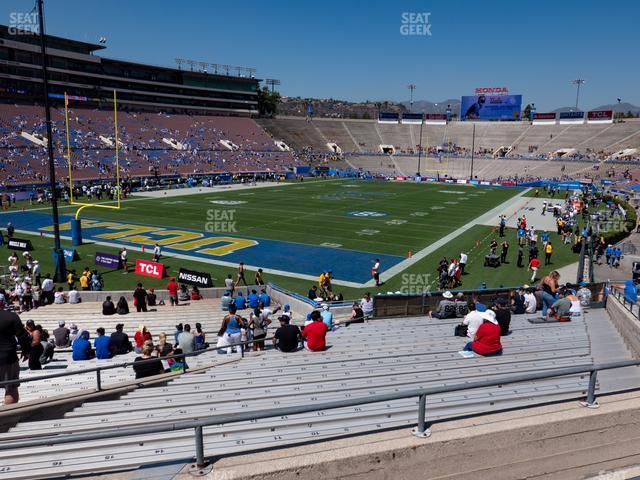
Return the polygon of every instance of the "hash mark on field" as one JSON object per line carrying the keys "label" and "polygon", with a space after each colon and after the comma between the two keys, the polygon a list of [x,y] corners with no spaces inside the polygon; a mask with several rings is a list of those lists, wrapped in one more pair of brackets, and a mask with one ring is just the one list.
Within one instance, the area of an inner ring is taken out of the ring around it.
{"label": "hash mark on field", "polygon": [[452,205],[456,205],[460,202],[454,201],[448,201],[443,203],[446,203],[444,204]]}
{"label": "hash mark on field", "polygon": [[436,210],[443,209],[446,207],[438,206],[431,206],[433,207],[429,207],[433,210]]}
{"label": "hash mark on field", "polygon": [[428,212],[418,211],[419,212],[414,212],[410,214],[410,216],[423,217],[429,215],[429,213]]}
{"label": "hash mark on field", "polygon": [[356,233],[356,234],[361,236],[364,235],[372,236],[377,234],[381,232],[378,230],[368,229],[364,229],[357,232]]}
{"label": "hash mark on field", "polygon": [[401,225],[407,223],[407,220],[395,219],[394,220],[390,220],[385,222],[385,224],[390,225]]}

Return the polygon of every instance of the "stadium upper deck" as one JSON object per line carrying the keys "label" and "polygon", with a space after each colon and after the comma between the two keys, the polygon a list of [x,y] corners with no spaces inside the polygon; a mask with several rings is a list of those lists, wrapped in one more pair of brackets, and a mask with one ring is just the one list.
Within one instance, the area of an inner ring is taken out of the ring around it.
{"label": "stadium upper deck", "polygon": [[[225,115],[249,115],[257,113],[257,92],[260,81],[253,76],[254,69],[224,65],[219,66],[224,73],[175,69],[106,58],[95,55],[96,51],[104,49],[104,45],[95,44],[47,35],[47,50],[50,96],[54,103],[61,104],[65,91],[88,108],[99,107],[107,108],[112,105],[113,89],[120,91],[118,101],[122,107],[136,110],[211,113]],[[3,86],[0,90],[2,97],[18,103],[32,103],[41,101],[42,89],[42,73],[39,35],[20,31],[14,32],[5,25],[0,25],[0,76]],[[235,70],[238,76],[228,75]]]}

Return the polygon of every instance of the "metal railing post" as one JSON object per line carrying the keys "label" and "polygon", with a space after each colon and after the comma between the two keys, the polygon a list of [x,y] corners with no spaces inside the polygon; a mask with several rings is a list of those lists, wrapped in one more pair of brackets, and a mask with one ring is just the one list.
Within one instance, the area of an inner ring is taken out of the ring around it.
{"label": "metal railing post", "polygon": [[596,400],[595,396],[595,392],[597,380],[597,370],[592,370],[590,373],[589,383],[588,388],[586,401],[580,402],[581,405],[585,407],[594,409],[600,407]]}
{"label": "metal railing post", "polygon": [[206,462],[204,456],[203,426],[196,426],[195,429],[196,454],[196,467],[199,469],[206,467]]}
{"label": "metal railing post", "polygon": [[241,358],[244,358],[244,347],[245,347],[244,343],[242,343],[240,344]]}
{"label": "metal railing post", "polygon": [[182,373],[186,373],[187,364],[186,363],[186,356],[183,356],[182,359]]}
{"label": "metal railing post", "polygon": [[97,391],[101,391],[102,390],[101,379],[101,370],[98,368],[96,371],[96,387]]}
{"label": "metal railing post", "polygon": [[427,438],[431,436],[430,428],[427,427],[426,422],[426,394],[419,395],[418,420],[418,426],[411,430],[413,435],[419,438]]}

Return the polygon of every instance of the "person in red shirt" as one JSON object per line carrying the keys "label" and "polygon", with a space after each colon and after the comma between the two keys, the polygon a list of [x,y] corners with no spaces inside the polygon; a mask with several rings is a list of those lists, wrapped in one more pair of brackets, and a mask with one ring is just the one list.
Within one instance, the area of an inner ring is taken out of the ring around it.
{"label": "person in red shirt", "polygon": [[305,340],[305,347],[311,351],[323,351],[326,346],[326,341],[327,325],[322,320],[321,314],[317,311],[313,311],[311,315],[312,322],[303,328],[301,335]]}
{"label": "person in red shirt", "polygon": [[529,263],[528,270],[533,272],[531,278],[531,282],[534,282],[535,278],[536,278],[540,263],[539,259],[537,257],[533,257]]}
{"label": "person in red shirt", "polygon": [[166,287],[168,291],[169,295],[170,302],[172,306],[177,306],[178,304],[178,291],[179,287],[177,283],[175,281],[175,277],[171,277],[169,282]]}
{"label": "person in red shirt", "polygon": [[137,330],[134,335],[134,340],[136,345],[135,352],[141,354],[143,345],[147,341],[152,341],[152,336],[145,326],[141,324]]}
{"label": "person in red shirt", "polygon": [[477,354],[483,356],[502,355],[502,347],[500,340],[501,329],[496,318],[495,311],[488,310],[480,314],[484,320],[476,332],[474,340],[466,344],[463,351],[472,351]]}

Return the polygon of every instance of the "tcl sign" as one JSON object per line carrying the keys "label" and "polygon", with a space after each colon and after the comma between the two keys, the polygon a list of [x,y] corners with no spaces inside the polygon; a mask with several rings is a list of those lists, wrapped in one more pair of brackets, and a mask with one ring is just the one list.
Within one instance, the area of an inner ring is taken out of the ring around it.
{"label": "tcl sign", "polygon": [[475,88],[475,94],[478,95],[484,95],[488,94],[493,95],[506,95],[509,93],[508,88],[504,87],[478,87],[480,88]]}
{"label": "tcl sign", "polygon": [[147,276],[155,278],[163,278],[164,272],[164,265],[160,263],[153,262],[137,259],[136,264],[135,273],[139,275]]}

